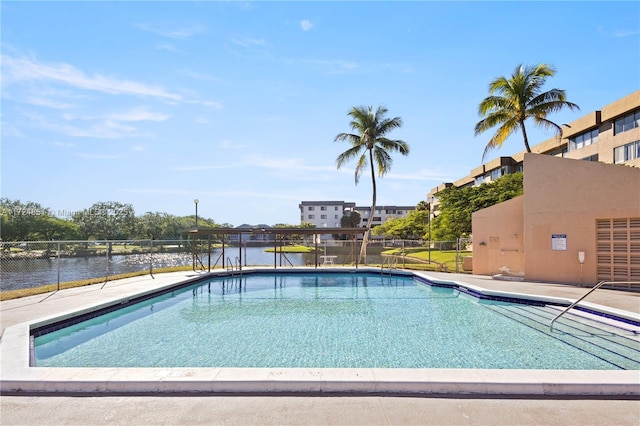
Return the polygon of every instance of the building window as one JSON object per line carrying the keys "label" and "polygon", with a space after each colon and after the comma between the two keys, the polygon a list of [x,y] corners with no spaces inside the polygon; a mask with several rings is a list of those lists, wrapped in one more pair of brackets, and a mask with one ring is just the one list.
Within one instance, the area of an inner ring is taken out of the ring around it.
{"label": "building window", "polygon": [[640,141],[636,141],[625,145],[614,148],[614,164],[621,163],[639,158],[640,158]]}
{"label": "building window", "polygon": [[488,173],[487,175],[482,175],[475,178],[474,186],[479,186],[487,181],[489,177]]}
{"label": "building window", "polygon": [[381,217],[373,217],[373,221],[377,221],[379,222],[381,221]]}
{"label": "building window", "polygon": [[636,128],[640,127],[640,109],[635,111],[617,119],[614,122],[614,135]]}
{"label": "building window", "polygon": [[314,206],[309,206],[308,209],[308,211],[314,211]]}
{"label": "building window", "polygon": [[308,215],[308,219],[312,220],[316,218],[315,217],[314,215]]}
{"label": "building window", "polygon": [[573,151],[587,146],[597,142],[599,133],[598,128],[590,131],[582,133],[578,135],[569,138],[569,151]]}
{"label": "building window", "polygon": [[338,215],[336,215],[338,214],[334,215],[334,219],[338,219]]}
{"label": "building window", "polygon": [[327,207],[325,206],[321,206],[320,209],[322,211],[326,211],[327,209]]}
{"label": "building window", "polygon": [[598,162],[599,160],[599,156],[600,155],[597,154],[593,155],[583,158],[583,160],[588,161],[594,162]]}
{"label": "building window", "polygon": [[326,214],[322,214],[321,217],[321,219],[327,219],[327,215]]}
{"label": "building window", "polygon": [[335,206],[334,209],[336,211],[338,211],[338,206]]}

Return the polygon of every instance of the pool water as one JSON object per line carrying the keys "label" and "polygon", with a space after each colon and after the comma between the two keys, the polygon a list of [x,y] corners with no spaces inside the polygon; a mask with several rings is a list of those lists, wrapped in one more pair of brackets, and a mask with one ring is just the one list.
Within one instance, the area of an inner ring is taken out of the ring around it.
{"label": "pool water", "polygon": [[430,286],[410,277],[373,274],[301,274],[257,275],[213,279],[195,284],[35,338],[35,365],[55,367],[185,367],[428,368],[539,369],[640,369],[640,353],[637,336],[627,331],[571,315],[563,316],[550,332],[548,324],[558,308],[481,300],[452,288]]}

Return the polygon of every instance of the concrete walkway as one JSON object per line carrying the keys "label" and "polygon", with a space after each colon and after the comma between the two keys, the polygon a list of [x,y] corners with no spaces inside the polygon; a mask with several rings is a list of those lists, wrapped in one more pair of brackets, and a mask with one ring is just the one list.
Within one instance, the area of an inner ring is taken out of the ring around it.
{"label": "concrete walkway", "polygon": [[55,397],[3,396],[0,402],[0,422],[3,426],[22,425],[28,426],[47,425],[173,425],[350,425],[480,425],[503,426],[532,425],[587,426],[591,425],[610,426],[638,426],[640,419],[640,401],[624,400],[605,400],[563,399],[548,400],[532,399],[481,399],[360,396],[335,397],[201,396],[147,396]]}
{"label": "concrete walkway", "polygon": [[[517,397],[469,397],[436,395],[427,397],[384,394],[345,396],[310,394],[298,396],[180,394],[148,395],[139,396],[118,394],[96,396],[59,394],[49,396],[3,395],[0,399],[0,425],[81,425],[122,424],[197,425],[201,424],[250,425],[256,424],[327,425],[461,425],[466,424],[485,425],[640,425],[640,401],[634,397],[595,397],[577,398],[553,396]],[[7,327],[55,316],[70,314],[88,306],[104,304],[143,292],[150,292],[179,281],[197,278],[197,274],[180,272],[147,277],[139,277],[26,298],[0,302],[0,316],[3,334],[0,346],[5,344],[4,332]],[[429,273],[438,279],[463,282],[487,289],[574,299],[585,293],[586,289],[559,284],[498,281],[481,276]],[[588,298],[590,302],[635,314],[640,313],[640,293],[598,290]],[[5,376],[13,365],[3,357],[1,374]],[[635,382],[640,385],[640,371]]]}

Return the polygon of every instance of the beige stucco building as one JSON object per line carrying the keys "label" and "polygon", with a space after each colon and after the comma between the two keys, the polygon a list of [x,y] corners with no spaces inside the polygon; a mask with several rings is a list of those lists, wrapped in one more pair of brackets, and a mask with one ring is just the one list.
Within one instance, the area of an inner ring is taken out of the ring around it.
{"label": "beige stucco building", "polygon": [[557,281],[575,284],[592,285],[599,281],[640,281],[640,168],[592,162],[530,153],[524,155],[524,195],[476,212],[472,216],[473,242],[473,273],[483,275],[504,274],[536,281]]}
{"label": "beige stucco building", "polygon": [[[507,174],[524,171],[524,195],[474,213],[472,217],[473,252],[472,273],[484,275],[502,274],[523,277],[528,280],[555,281],[577,284],[593,284],[601,280],[640,281],[640,91],[636,91],[570,123],[562,125],[562,137],[554,137],[532,146],[532,153],[521,152],[515,155],[496,158],[471,170],[469,175],[434,188],[426,195],[434,214],[438,209],[438,193],[448,187],[476,186],[493,181]],[[579,253],[585,253],[583,262],[579,262]]]}

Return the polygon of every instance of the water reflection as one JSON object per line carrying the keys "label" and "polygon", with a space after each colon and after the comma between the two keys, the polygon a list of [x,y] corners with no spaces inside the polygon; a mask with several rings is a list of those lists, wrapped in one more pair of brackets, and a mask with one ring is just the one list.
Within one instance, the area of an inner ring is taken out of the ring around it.
{"label": "water reflection", "polygon": [[[167,253],[114,255],[109,258],[105,256],[56,258],[44,259],[14,259],[0,262],[0,291],[36,287],[51,284],[57,284],[59,275],[59,283],[103,277],[132,272],[148,270],[152,264],[153,269],[180,266],[190,266],[193,262],[191,253],[181,253]],[[200,253],[199,260],[204,268],[221,266],[223,257],[226,265],[230,261],[233,265],[252,266],[296,266],[313,265],[316,259],[314,253],[287,253],[281,257],[280,253],[265,252],[265,247],[244,247],[240,249],[228,246],[223,253],[221,248],[213,249],[210,256],[206,253]],[[334,263],[343,264],[352,262],[352,257],[345,255],[338,255]],[[369,263],[381,263],[381,256],[368,256]]]}

